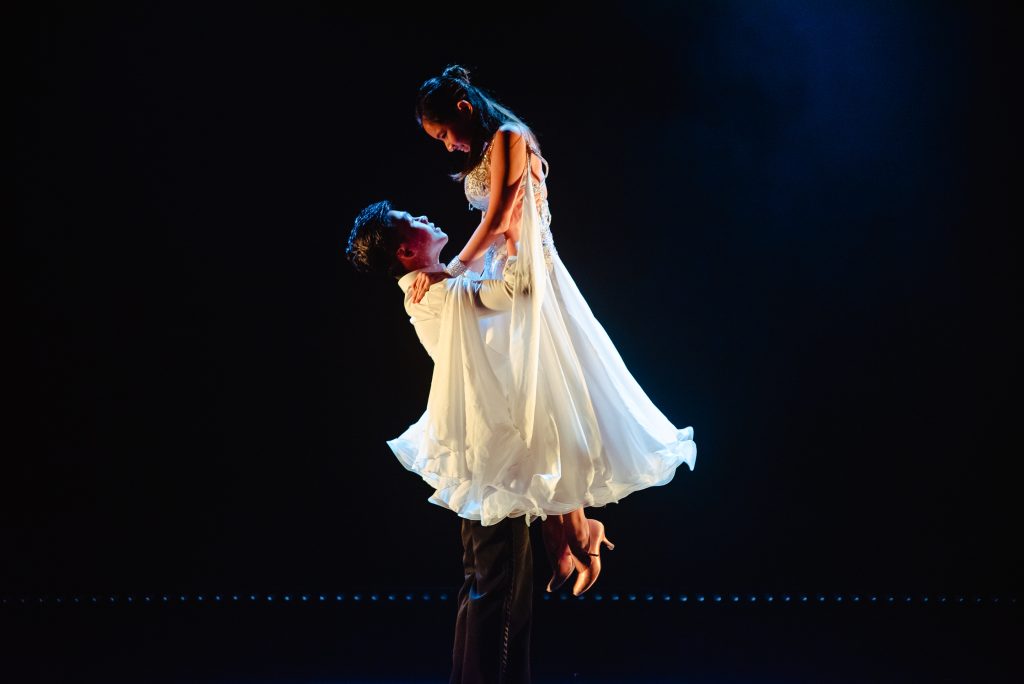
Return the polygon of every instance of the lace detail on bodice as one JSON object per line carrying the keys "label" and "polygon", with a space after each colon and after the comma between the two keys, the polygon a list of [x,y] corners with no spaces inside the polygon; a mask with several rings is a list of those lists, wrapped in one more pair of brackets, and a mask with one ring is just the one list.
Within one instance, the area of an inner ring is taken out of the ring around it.
{"label": "lace detail on bodice", "polygon": [[[490,159],[491,145],[488,143],[480,162],[464,179],[464,191],[469,204],[469,210],[486,211],[489,205],[490,183]],[[537,209],[541,220],[541,241],[547,268],[550,272],[553,267],[552,255],[556,253],[550,228],[551,218],[549,205],[545,195],[547,191],[543,175],[538,184],[534,178],[534,192]],[[506,240],[500,235],[485,254],[482,274],[486,278],[498,278],[503,269],[508,257]]]}

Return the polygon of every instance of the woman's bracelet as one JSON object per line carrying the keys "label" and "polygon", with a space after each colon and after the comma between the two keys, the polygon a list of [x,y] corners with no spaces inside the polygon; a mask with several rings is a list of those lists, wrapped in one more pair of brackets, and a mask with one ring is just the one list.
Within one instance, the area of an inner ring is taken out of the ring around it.
{"label": "woman's bracelet", "polygon": [[459,259],[458,255],[457,255],[442,269],[452,277],[456,277],[464,273],[468,270],[468,265]]}

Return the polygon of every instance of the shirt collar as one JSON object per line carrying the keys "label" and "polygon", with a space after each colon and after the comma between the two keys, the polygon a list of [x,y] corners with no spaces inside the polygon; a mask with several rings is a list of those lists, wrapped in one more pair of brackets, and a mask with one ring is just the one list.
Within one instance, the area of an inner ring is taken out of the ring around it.
{"label": "shirt collar", "polygon": [[439,262],[430,266],[410,271],[405,274],[398,280],[398,284],[402,291],[407,293],[409,289],[415,280],[418,273],[423,272],[433,272],[442,271],[444,266]]}

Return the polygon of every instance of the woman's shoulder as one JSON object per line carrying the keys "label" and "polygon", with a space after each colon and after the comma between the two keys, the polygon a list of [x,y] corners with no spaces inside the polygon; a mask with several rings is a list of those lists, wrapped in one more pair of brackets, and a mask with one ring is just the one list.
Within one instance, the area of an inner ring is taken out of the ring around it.
{"label": "woman's shoulder", "polygon": [[532,150],[536,150],[535,135],[526,125],[518,122],[506,122],[501,125],[493,135],[490,147],[500,145],[505,149],[509,149],[514,145],[519,143],[520,139],[525,140],[528,147]]}
{"label": "woman's shoulder", "polygon": [[515,133],[521,135],[530,130],[523,124],[518,122],[510,121],[504,123],[499,126],[498,131],[508,133]]}

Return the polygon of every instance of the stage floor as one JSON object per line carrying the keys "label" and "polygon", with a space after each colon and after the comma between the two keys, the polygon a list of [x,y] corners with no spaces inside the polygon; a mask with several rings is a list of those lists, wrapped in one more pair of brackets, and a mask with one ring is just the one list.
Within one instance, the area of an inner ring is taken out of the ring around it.
{"label": "stage floor", "polygon": [[[878,596],[876,600],[794,595],[789,599],[741,596],[688,595],[604,594],[581,600],[536,594],[532,643],[535,683],[687,683],[964,682],[1024,682],[1019,646],[1022,640],[1019,602],[965,597],[964,601]],[[195,596],[115,596],[44,598],[44,602],[11,600],[0,609],[4,683],[61,682],[212,684],[305,684],[446,682],[455,614],[455,591],[439,589],[359,595],[295,595]]]}

